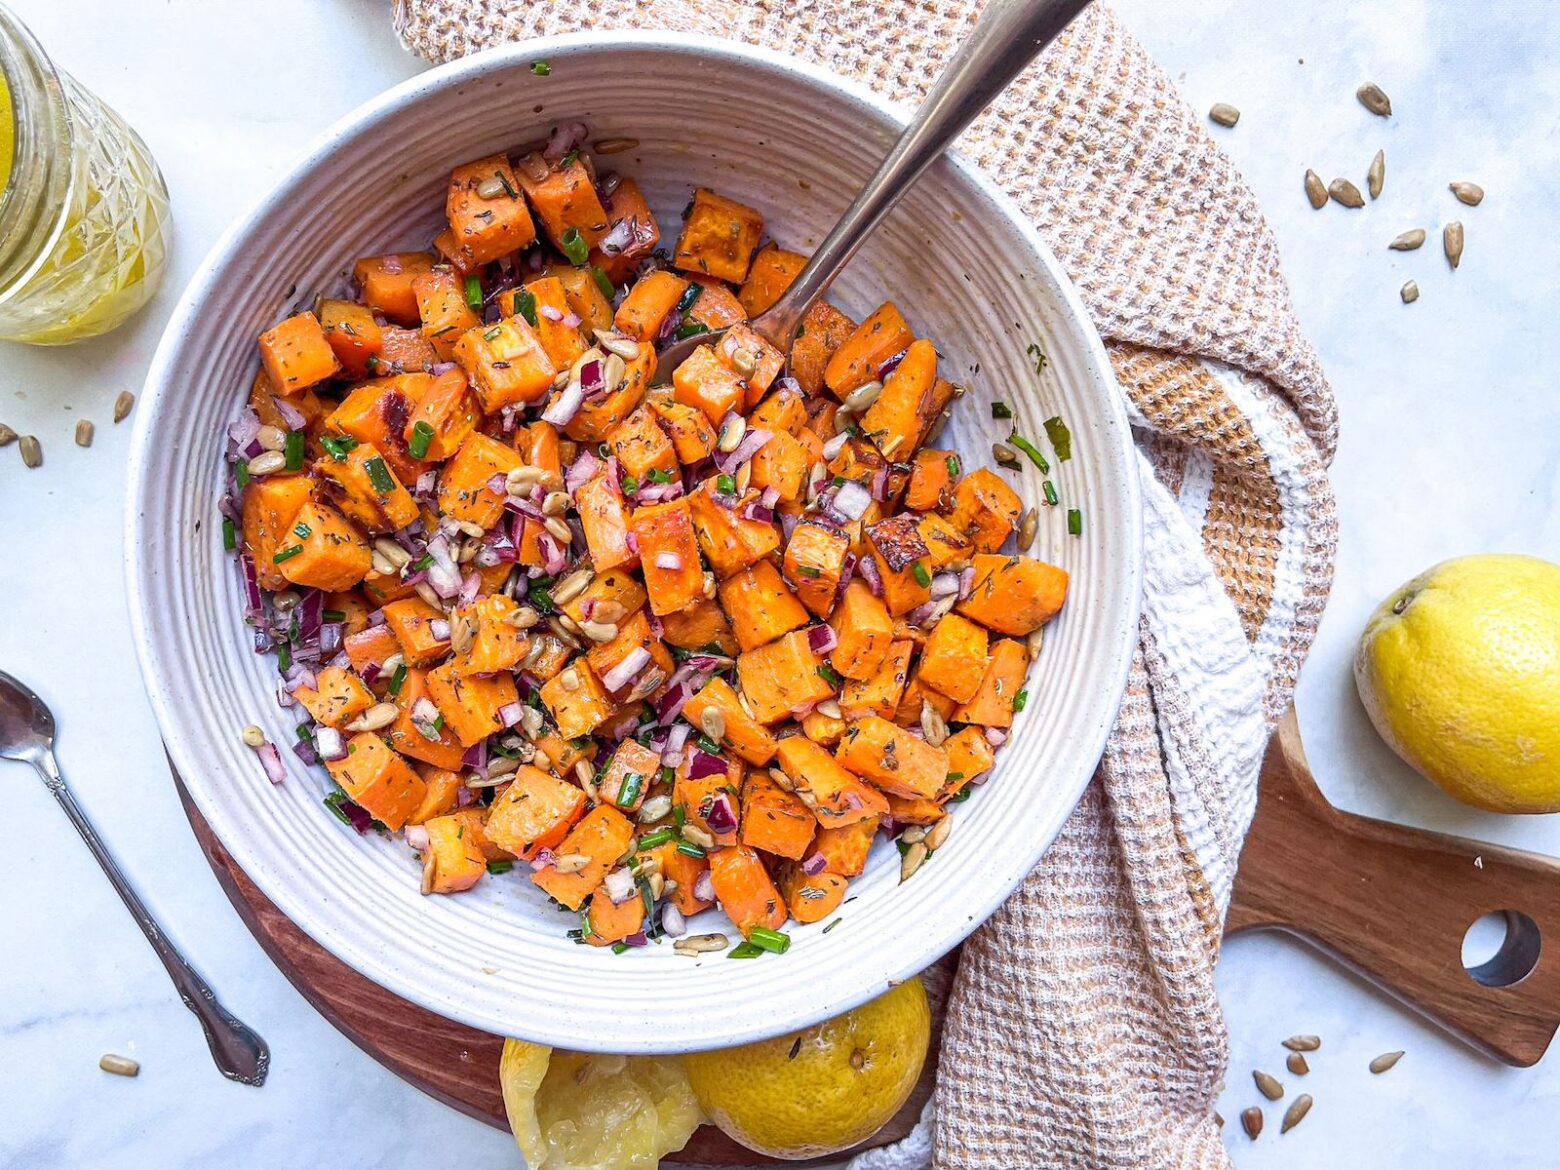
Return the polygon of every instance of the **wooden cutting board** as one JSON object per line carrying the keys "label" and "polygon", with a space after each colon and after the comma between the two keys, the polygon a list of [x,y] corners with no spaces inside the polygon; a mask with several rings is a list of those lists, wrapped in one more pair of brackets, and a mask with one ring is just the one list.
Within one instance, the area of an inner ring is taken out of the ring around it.
{"label": "wooden cutting board", "polygon": [[[1538,962],[1544,935],[1560,942],[1560,863],[1546,857],[1343,813],[1327,804],[1308,769],[1293,708],[1274,732],[1263,768],[1258,811],[1243,852],[1226,932],[1265,928],[1289,931],[1335,956],[1452,1033],[1501,1060],[1523,1066],[1537,1062],[1560,1025],[1560,961]],[[409,1083],[473,1117],[506,1129],[497,1073],[503,1040],[430,1013],[372,983],[320,947],[265,898],[215,839],[179,782],[179,791],[197,839],[234,906],[274,962],[308,1001],[359,1047]],[[676,1161],[698,1167],[770,1164],[709,1127],[702,1127]],[[1471,973],[1461,965],[1461,942],[1467,927],[1486,913],[1507,911],[1508,937],[1499,954]],[[910,1131],[932,1089],[934,1062],[930,1062],[907,1106],[863,1148],[891,1143]],[[934,1020],[933,1050],[941,1020]]]}

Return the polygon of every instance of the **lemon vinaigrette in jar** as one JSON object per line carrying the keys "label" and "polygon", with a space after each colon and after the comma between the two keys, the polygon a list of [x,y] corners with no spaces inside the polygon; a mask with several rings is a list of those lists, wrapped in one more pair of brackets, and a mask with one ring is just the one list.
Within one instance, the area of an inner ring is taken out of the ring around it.
{"label": "lemon vinaigrette in jar", "polygon": [[122,323],[155,293],[166,263],[168,198],[163,178],[144,143],[120,117],[53,65],[23,24],[0,5],[0,339],[54,345],[102,334]]}

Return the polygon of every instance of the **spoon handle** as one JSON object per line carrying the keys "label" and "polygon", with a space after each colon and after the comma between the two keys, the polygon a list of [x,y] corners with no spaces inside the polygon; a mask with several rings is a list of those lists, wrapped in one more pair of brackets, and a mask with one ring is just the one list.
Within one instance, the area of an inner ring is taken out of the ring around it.
{"label": "spoon handle", "polygon": [[887,157],[781,298],[752,324],[755,330],[787,352],[808,308],[822,295],[870,234],[926,168],[940,156],[974,118],[1086,7],[1089,0],[990,0],[967,38],[956,52]]}
{"label": "spoon handle", "polygon": [[186,1006],[199,1018],[214,1060],[222,1074],[232,1080],[257,1087],[265,1082],[271,1053],[263,1038],[225,1009],[202,977],[192,968],[137,895],[66,786],[52,751],[33,761],[38,772],[82,838],[165,967]]}

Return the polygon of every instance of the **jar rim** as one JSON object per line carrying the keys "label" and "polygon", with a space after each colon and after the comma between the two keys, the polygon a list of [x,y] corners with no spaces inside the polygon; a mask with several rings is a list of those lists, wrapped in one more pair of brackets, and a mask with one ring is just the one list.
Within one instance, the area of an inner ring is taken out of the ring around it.
{"label": "jar rim", "polygon": [[51,250],[64,227],[72,179],[70,122],[62,77],[30,31],[4,4],[0,2],[0,69],[10,95],[14,135],[12,167],[0,196],[0,302],[24,285]]}

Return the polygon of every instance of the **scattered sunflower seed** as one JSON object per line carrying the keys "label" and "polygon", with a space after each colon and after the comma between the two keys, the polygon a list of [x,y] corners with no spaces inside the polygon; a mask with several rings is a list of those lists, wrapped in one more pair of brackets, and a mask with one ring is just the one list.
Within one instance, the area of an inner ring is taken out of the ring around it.
{"label": "scattered sunflower seed", "polygon": [[394,722],[399,717],[399,708],[392,702],[381,702],[370,708],[357,718],[346,725],[347,730],[355,732],[367,732],[380,730]]}
{"label": "scattered sunflower seed", "polygon": [[926,742],[935,747],[941,747],[946,741],[949,734],[949,727],[939,711],[928,701],[923,699],[919,720],[921,729]]}
{"label": "scattered sunflower seed", "polygon": [[1222,1129],[1225,1124],[1225,1119],[1216,1109],[1213,1113],[1213,1117],[1217,1126]]}
{"label": "scattered sunflower seed", "polygon": [[701,714],[699,719],[700,727],[704,734],[717,744],[724,739],[726,731],[726,724],[724,716],[718,709],[709,705]]}
{"label": "scattered sunflower seed", "polygon": [[1484,191],[1478,184],[1465,181],[1455,181],[1449,184],[1449,189],[1460,202],[1470,206],[1478,206],[1484,198]]}
{"label": "scattered sunflower seed", "polygon": [[479,198],[485,200],[492,200],[502,197],[506,192],[506,183],[501,179],[495,176],[484,180],[476,186],[476,193]]}
{"label": "scattered sunflower seed", "polygon": [[250,475],[256,477],[268,475],[284,470],[286,465],[286,458],[283,451],[265,451],[260,455],[248,461],[247,466]]}
{"label": "scattered sunflower seed", "polygon": [[1419,289],[1415,281],[1409,280],[1401,287],[1400,294],[1402,300],[1406,305],[1415,302],[1419,297]]}
{"label": "scattered sunflower seed", "polygon": [[1307,198],[1313,209],[1320,209],[1328,202],[1328,190],[1319,175],[1313,170],[1309,169],[1305,172],[1304,181],[1304,187]]}
{"label": "scattered sunflower seed", "polygon": [[9,426],[4,424],[0,424],[0,447],[4,447],[17,440],[18,436],[17,432]]}
{"label": "scattered sunflower seed", "polygon": [[641,144],[637,138],[627,137],[614,137],[595,140],[593,147],[596,154],[613,154],[635,149]]}
{"label": "scattered sunflower seed", "polygon": [[116,424],[124,420],[128,415],[133,407],[135,400],[135,395],[129,391],[122,391],[116,398],[113,409],[113,422]]}
{"label": "scattered sunflower seed", "polygon": [[902,857],[901,862],[900,878],[901,882],[907,881],[920,867],[926,859],[928,852],[925,842],[917,842],[909,845]]}
{"label": "scattered sunflower seed", "polygon": [[1364,199],[1357,187],[1350,180],[1343,178],[1336,178],[1328,185],[1328,192],[1332,199],[1345,207],[1353,209],[1362,208],[1365,204]]}
{"label": "scattered sunflower seed", "polygon": [[588,854],[572,853],[555,856],[553,867],[559,874],[577,873],[584,869],[592,860]]}
{"label": "scattered sunflower seed", "polygon": [[244,727],[241,734],[243,741],[248,747],[257,749],[264,745],[266,741],[264,733],[258,726],[251,724]]}
{"label": "scattered sunflower seed", "polygon": [[1275,1078],[1266,1072],[1259,1070],[1255,1070],[1252,1075],[1257,1088],[1267,1099],[1275,1101],[1281,1099],[1285,1092],[1283,1085]]}
{"label": "scattered sunflower seed", "polygon": [[1367,173],[1367,189],[1372,200],[1379,197],[1383,188],[1385,172],[1385,165],[1384,150],[1378,150],[1371,163]]}
{"label": "scattered sunflower seed", "polygon": [[1286,1133],[1300,1123],[1308,1113],[1313,1103],[1312,1095],[1306,1094],[1300,1094],[1284,1114],[1281,1124],[1281,1134]]}
{"label": "scattered sunflower seed", "polygon": [[903,830],[899,837],[900,841],[906,845],[910,845],[924,840],[927,834],[927,826],[913,825]]}
{"label": "scattered sunflower seed", "polygon": [[30,469],[35,469],[42,465],[43,457],[41,445],[36,437],[31,435],[21,436],[19,446],[24,465]]}
{"label": "scattered sunflower seed", "polygon": [[1257,1107],[1250,1107],[1242,1111],[1240,1118],[1242,1126],[1248,1137],[1253,1141],[1257,1139],[1262,1131],[1264,1121],[1262,1110]]}
{"label": "scattered sunflower seed", "polygon": [[1423,229],[1415,228],[1404,232],[1395,237],[1389,245],[1390,250],[1405,251],[1416,250],[1424,244],[1426,237],[1426,233]]}
{"label": "scattered sunflower seed", "polygon": [[578,597],[590,583],[594,575],[591,569],[581,569],[567,577],[551,590],[551,597],[556,604],[564,605]]}
{"label": "scattered sunflower seed", "polygon": [[1283,1046],[1291,1051],[1300,1052],[1306,1052],[1318,1050],[1321,1046],[1321,1040],[1318,1036],[1309,1034],[1299,1034],[1282,1041]]}
{"label": "scattered sunflower seed", "polygon": [[1026,637],[1026,649],[1029,660],[1034,662],[1039,656],[1044,646],[1044,627],[1039,627]]}
{"label": "scattered sunflower seed", "polygon": [[1286,1059],[1286,1067],[1293,1075],[1300,1076],[1308,1075],[1309,1069],[1307,1060],[1302,1052],[1291,1052]]}
{"label": "scattered sunflower seed", "polygon": [[89,449],[92,443],[95,429],[93,423],[86,419],[79,419],[76,425],[75,432],[75,441],[78,446]]}
{"label": "scattered sunflower seed", "polygon": [[1356,93],[1358,99],[1371,113],[1384,117],[1390,116],[1392,111],[1389,98],[1375,82],[1366,82],[1359,87]]}
{"label": "scattered sunflower seed", "polygon": [[100,1056],[99,1066],[101,1070],[114,1075],[129,1077],[137,1077],[141,1066],[138,1062],[131,1058],[111,1053]]}
{"label": "scattered sunflower seed", "polygon": [[718,952],[726,949],[729,944],[729,938],[724,933],[710,933],[683,937],[676,940],[673,945],[674,953],[691,956],[709,952]]}
{"label": "scattered sunflower seed", "polygon": [[994,460],[1001,466],[1017,470],[1021,467],[1016,450],[998,441],[992,445],[992,452]]}
{"label": "scattered sunflower seed", "polygon": [[1037,534],[1038,518],[1038,510],[1032,506],[1024,514],[1019,531],[1017,545],[1019,552],[1026,552],[1032,545]]}
{"label": "scattered sunflower seed", "polygon": [[1464,232],[1463,225],[1458,221],[1453,221],[1445,225],[1443,229],[1443,246],[1445,254],[1451,266],[1455,270],[1459,266],[1464,246]]}
{"label": "scattered sunflower seed", "polygon": [[1370,1062],[1368,1067],[1372,1074],[1380,1075],[1394,1067],[1403,1056],[1404,1052],[1400,1050],[1379,1055]]}
{"label": "scattered sunflower seed", "polygon": [[1209,112],[1209,118],[1217,124],[1226,127],[1234,127],[1240,119],[1240,111],[1233,105],[1223,102],[1213,104]]}
{"label": "scattered sunflower seed", "polygon": [[931,827],[924,840],[927,850],[934,852],[943,846],[951,834],[953,826],[953,817],[945,815]]}

